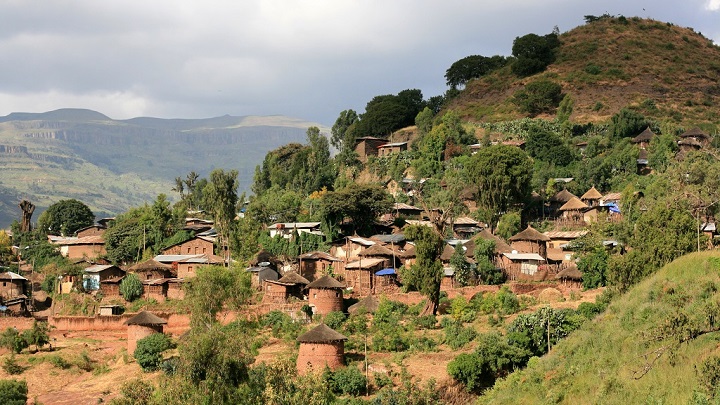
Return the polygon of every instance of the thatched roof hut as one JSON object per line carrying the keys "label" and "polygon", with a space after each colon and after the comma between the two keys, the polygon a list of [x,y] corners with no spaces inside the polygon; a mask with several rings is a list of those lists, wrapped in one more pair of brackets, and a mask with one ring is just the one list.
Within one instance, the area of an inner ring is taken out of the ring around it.
{"label": "thatched roof hut", "polygon": [[325,343],[343,341],[347,341],[348,338],[324,324],[320,324],[308,332],[301,335],[296,340],[301,343]]}
{"label": "thatched roof hut", "polygon": [[533,228],[529,224],[526,229],[510,237],[509,239],[511,242],[518,241],[544,241],[546,242],[550,240],[549,236],[544,235]]}
{"label": "thatched roof hut", "polygon": [[582,272],[580,272],[576,264],[571,264],[566,268],[560,271],[555,277],[555,279],[561,280],[561,279],[577,281],[582,281]]}
{"label": "thatched roof hut", "polygon": [[163,325],[167,324],[167,321],[147,311],[143,311],[124,322],[128,326],[127,331],[127,337],[128,353],[133,354],[137,346],[137,341],[155,333],[163,333]]}
{"label": "thatched roof hut", "polygon": [[599,200],[602,198],[602,194],[593,186],[587,192],[579,198],[583,201],[588,201]]}
{"label": "thatched roof hut", "polygon": [[144,262],[138,263],[128,268],[128,271],[133,272],[140,272],[157,270],[161,270],[172,271],[172,266],[167,264],[161,263],[152,259],[151,259]]}
{"label": "thatched roof hut", "polygon": [[277,280],[280,283],[291,285],[296,285],[298,284],[307,285],[311,283],[306,279],[294,271],[287,271],[284,276]]}
{"label": "thatched roof hut", "polygon": [[326,275],[321,278],[310,283],[307,286],[308,289],[344,289],[345,286],[333,278],[327,275]]}
{"label": "thatched roof hut", "polygon": [[573,197],[572,199],[567,202],[562,206],[558,210],[562,212],[565,211],[580,211],[584,209],[588,208],[588,205],[583,202],[578,198],[577,197]]}
{"label": "thatched roof hut", "polygon": [[369,295],[356,303],[348,307],[348,313],[352,314],[357,312],[364,308],[367,313],[374,313],[378,309],[379,305],[379,300],[374,295]]}
{"label": "thatched roof hut", "polygon": [[700,127],[695,127],[680,135],[681,138],[694,138],[698,140],[704,140],[709,139],[710,136],[699,128]]}
{"label": "thatched roof hut", "polygon": [[570,192],[566,189],[563,189],[557,193],[552,196],[549,201],[552,203],[558,203],[563,204],[567,202],[571,199],[576,196]]}
{"label": "thatched roof hut", "polygon": [[132,317],[125,322],[126,326],[127,325],[154,326],[167,324],[166,320],[155,315],[147,311],[143,311]]}
{"label": "thatched roof hut", "polygon": [[344,343],[348,338],[334,330],[323,324],[321,324],[311,330],[299,336],[297,340],[300,344],[296,366],[299,374],[303,374],[307,372],[322,372],[326,367],[334,370],[340,367],[344,364]]}
{"label": "thatched roof hut", "polygon": [[638,135],[632,139],[633,144],[634,143],[649,143],[652,138],[656,136],[655,135],[649,127],[648,127]]}

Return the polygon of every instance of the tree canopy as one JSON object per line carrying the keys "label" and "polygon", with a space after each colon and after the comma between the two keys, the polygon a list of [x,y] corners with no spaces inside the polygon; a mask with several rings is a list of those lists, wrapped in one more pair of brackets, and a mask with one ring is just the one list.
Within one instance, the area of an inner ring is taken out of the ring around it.
{"label": "tree canopy", "polygon": [[77,231],[88,226],[93,225],[95,217],[93,213],[87,205],[75,199],[69,199],[67,200],[62,200],[49,206],[48,209],[41,214],[38,220],[38,227],[44,232],[48,234],[71,236]]}
{"label": "tree canopy", "polygon": [[509,61],[508,58],[498,55],[487,57],[479,55],[471,55],[454,62],[446,71],[445,76],[447,85],[453,88],[462,87],[469,81],[483,76],[506,65]]}

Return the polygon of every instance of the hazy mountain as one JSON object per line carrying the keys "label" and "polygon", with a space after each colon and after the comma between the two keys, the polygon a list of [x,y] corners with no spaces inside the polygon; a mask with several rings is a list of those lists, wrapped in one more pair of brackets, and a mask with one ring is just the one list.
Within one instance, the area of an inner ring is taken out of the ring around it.
{"label": "hazy mountain", "polygon": [[115,120],[95,111],[79,109],[62,109],[43,113],[12,113],[0,119],[0,227],[5,227],[20,214],[17,204],[21,198],[28,198],[38,206],[34,218],[51,203],[66,198],[76,198],[88,204],[98,216],[114,214],[155,198],[158,193],[165,193],[172,197],[173,179],[194,170],[204,176],[215,168],[238,169],[241,190],[248,189],[252,181],[255,166],[260,163],[268,151],[290,142],[305,142],[307,127],[319,126],[323,132],[330,132],[319,124],[283,116],[226,116],[203,119],[165,119],[142,117],[125,120]]}

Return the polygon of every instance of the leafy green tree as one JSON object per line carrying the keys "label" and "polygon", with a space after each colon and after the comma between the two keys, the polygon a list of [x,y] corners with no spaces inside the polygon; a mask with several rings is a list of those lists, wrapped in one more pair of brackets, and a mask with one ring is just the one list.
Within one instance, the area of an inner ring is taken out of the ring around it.
{"label": "leafy green tree", "polygon": [[39,322],[36,320],[34,320],[32,328],[27,330],[22,333],[22,337],[28,345],[35,345],[37,350],[50,343],[49,333],[50,327],[47,322]]}
{"label": "leafy green tree", "polygon": [[528,200],[531,191],[530,186],[533,165],[532,160],[525,152],[516,147],[504,145],[496,145],[482,149],[472,156],[467,168],[469,181],[477,187],[477,199],[479,208],[486,210],[490,214],[489,223],[495,223],[500,214],[508,211],[513,207],[523,203]]}
{"label": "leafy green tree", "polygon": [[607,269],[610,256],[604,246],[597,246],[589,253],[582,255],[577,264],[578,268],[582,273],[582,277],[583,287],[587,289],[591,289],[603,286],[607,284],[606,277]]}
{"label": "leafy green tree", "polygon": [[381,214],[389,211],[392,206],[391,198],[385,189],[380,186],[353,184],[343,189],[326,193],[320,201],[319,208],[326,233],[326,237],[332,238],[336,235],[340,224],[346,216],[351,219],[353,228],[360,234],[367,234],[371,232],[375,219]]}
{"label": "leafy green tree", "polygon": [[551,113],[556,109],[563,98],[562,89],[559,84],[549,80],[542,79],[527,84],[524,89],[517,91],[513,97],[513,101],[521,110],[534,116],[541,113]]}
{"label": "leafy green tree", "polygon": [[432,130],[434,115],[433,111],[428,107],[426,107],[420,112],[419,112],[415,119],[415,125],[417,126],[420,136],[423,136],[427,134]]}
{"label": "leafy green tree", "polygon": [[[208,184],[204,190],[204,206],[207,212],[211,214],[214,220],[214,226],[218,233],[218,240],[222,250],[228,248],[227,253],[229,253],[229,241],[234,219],[236,215],[236,208],[238,200],[237,190],[238,186],[238,170],[225,171],[221,169],[215,169],[210,174]],[[230,258],[225,257],[226,260]]]}
{"label": "leafy green tree", "polygon": [[466,260],[465,251],[462,244],[458,243],[450,260],[450,265],[454,270],[454,276],[456,281],[462,286],[467,286],[472,284],[476,281],[476,277],[475,271],[471,264]]}
{"label": "leafy green tree", "polygon": [[162,360],[162,353],[167,350],[171,349],[173,346],[172,342],[168,336],[162,333],[154,333],[137,341],[137,346],[133,356],[144,371],[153,371],[157,370]]}
{"label": "leafy green tree", "polygon": [[466,150],[465,146],[475,143],[476,141],[474,134],[468,133],[461,124],[460,118],[454,111],[449,111],[442,118],[440,123],[436,126],[427,134],[419,138],[415,143],[418,153],[413,165],[416,169],[418,176],[423,177],[431,177],[436,176],[441,173],[444,168],[443,162],[449,160],[454,156],[462,154]]}
{"label": "leafy green tree", "polygon": [[237,308],[244,304],[252,294],[248,272],[225,268],[220,266],[203,266],[198,269],[196,277],[189,280],[185,285],[186,296],[185,300],[188,304],[191,311],[191,326],[196,327],[208,326],[217,321],[216,316],[226,305],[230,308]]}
{"label": "leafy green tree", "polygon": [[526,140],[525,151],[534,158],[552,163],[559,166],[565,166],[572,162],[574,158],[573,153],[557,134],[538,127],[534,127],[528,133]]}
{"label": "leafy green tree", "polygon": [[657,172],[662,172],[666,170],[674,160],[675,155],[678,149],[678,145],[673,134],[662,134],[655,137],[650,144],[648,149],[649,157],[649,166]]}
{"label": "leafy green tree", "polygon": [[431,227],[414,225],[406,228],[405,235],[409,240],[414,241],[416,248],[416,262],[404,271],[402,274],[403,281],[408,285],[416,289],[422,294],[427,297],[427,303],[421,315],[436,314],[440,296],[440,285],[443,275],[443,267],[439,260],[441,254],[445,243],[439,235]]}
{"label": "leafy green tree", "polygon": [[382,95],[374,97],[366,106],[365,113],[361,115],[360,120],[355,126],[354,133],[366,136],[371,136],[387,138],[393,132],[407,126],[413,125],[415,117],[425,106],[422,96],[422,92],[417,89],[408,89],[400,92],[396,95]]}
{"label": "leafy green tree", "polygon": [[354,110],[350,109],[341,112],[339,116],[336,120],[331,129],[331,136],[330,141],[333,147],[339,150],[335,160],[342,166],[353,166],[357,161],[357,155],[354,150],[355,144],[355,139],[356,131],[350,129],[359,122],[359,116]]}
{"label": "leafy green tree", "polygon": [[341,368],[335,372],[331,372],[327,368],[323,376],[328,381],[331,388],[336,394],[358,396],[365,392],[367,387],[367,380],[364,374],[357,367],[351,366]]}
{"label": "leafy green tree", "polygon": [[512,323],[508,328],[508,339],[510,343],[529,352],[535,356],[540,356],[548,352],[549,348],[547,344],[554,345],[560,340],[564,338],[570,333],[578,328],[584,320],[584,317],[576,315],[572,309],[554,309],[549,307],[543,307],[530,314],[520,314]]}
{"label": "leafy green tree", "polygon": [[445,76],[447,85],[454,89],[455,88],[464,86],[469,81],[481,77],[504,66],[509,62],[508,58],[497,55],[490,57],[486,57],[479,55],[471,55],[454,62],[446,71]]}
{"label": "leafy green tree", "polygon": [[557,118],[558,122],[564,123],[568,122],[571,115],[573,111],[574,101],[570,94],[565,94],[558,107]]}
{"label": "leafy green tree", "polygon": [[492,259],[495,253],[495,241],[476,237],[475,244],[474,256],[476,264],[476,269],[477,277],[485,284],[494,285],[501,284],[505,281],[505,277],[501,269],[496,266]]}
{"label": "leafy green tree", "polygon": [[124,278],[119,285],[119,289],[120,293],[126,300],[130,302],[134,301],[142,296],[143,292],[143,286],[142,282],[138,276],[134,273],[128,273]]}
{"label": "leafy green tree", "polygon": [[556,33],[554,33],[543,36],[531,33],[522,37],[518,37],[513,41],[512,54],[516,59],[511,66],[512,72],[517,75],[523,77],[528,76],[542,71],[555,60],[555,50],[560,44]]}
{"label": "leafy green tree", "polygon": [[616,138],[633,137],[637,135],[648,126],[649,122],[642,114],[626,108],[624,108],[611,117],[611,122],[609,130],[611,135]]}
{"label": "leafy green tree", "polygon": [[84,228],[93,224],[95,216],[87,205],[75,199],[69,199],[67,200],[62,200],[49,206],[47,210],[41,214],[38,220],[38,228],[48,234],[58,234],[68,236],[73,235],[78,230]]}
{"label": "leafy green tree", "polygon": [[9,328],[4,331],[0,335],[0,346],[9,350],[14,353],[20,353],[24,349],[28,347],[28,343],[23,337],[17,330],[16,328]]}
{"label": "leafy green tree", "polygon": [[27,401],[27,384],[25,381],[9,380],[0,380],[0,403],[7,405],[25,405]]}

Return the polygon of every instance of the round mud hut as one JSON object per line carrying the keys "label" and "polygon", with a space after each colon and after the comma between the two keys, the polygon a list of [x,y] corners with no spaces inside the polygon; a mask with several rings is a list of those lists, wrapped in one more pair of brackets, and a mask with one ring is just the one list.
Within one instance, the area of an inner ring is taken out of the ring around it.
{"label": "round mud hut", "polygon": [[315,314],[326,314],[335,311],[344,311],[343,294],[344,285],[328,275],[326,275],[321,278],[307,285],[308,293],[308,304],[312,307]]}
{"label": "round mud hut", "polygon": [[163,325],[167,324],[167,321],[147,311],[142,311],[125,322],[128,327],[127,332],[128,354],[132,355],[137,347],[137,341],[155,333],[163,333]]}
{"label": "round mud hut", "polygon": [[323,371],[327,365],[332,371],[344,365],[344,343],[348,338],[332,329],[324,324],[321,324],[311,330],[298,337],[297,340],[300,344],[297,362],[297,369],[299,374],[303,374],[315,371]]}

